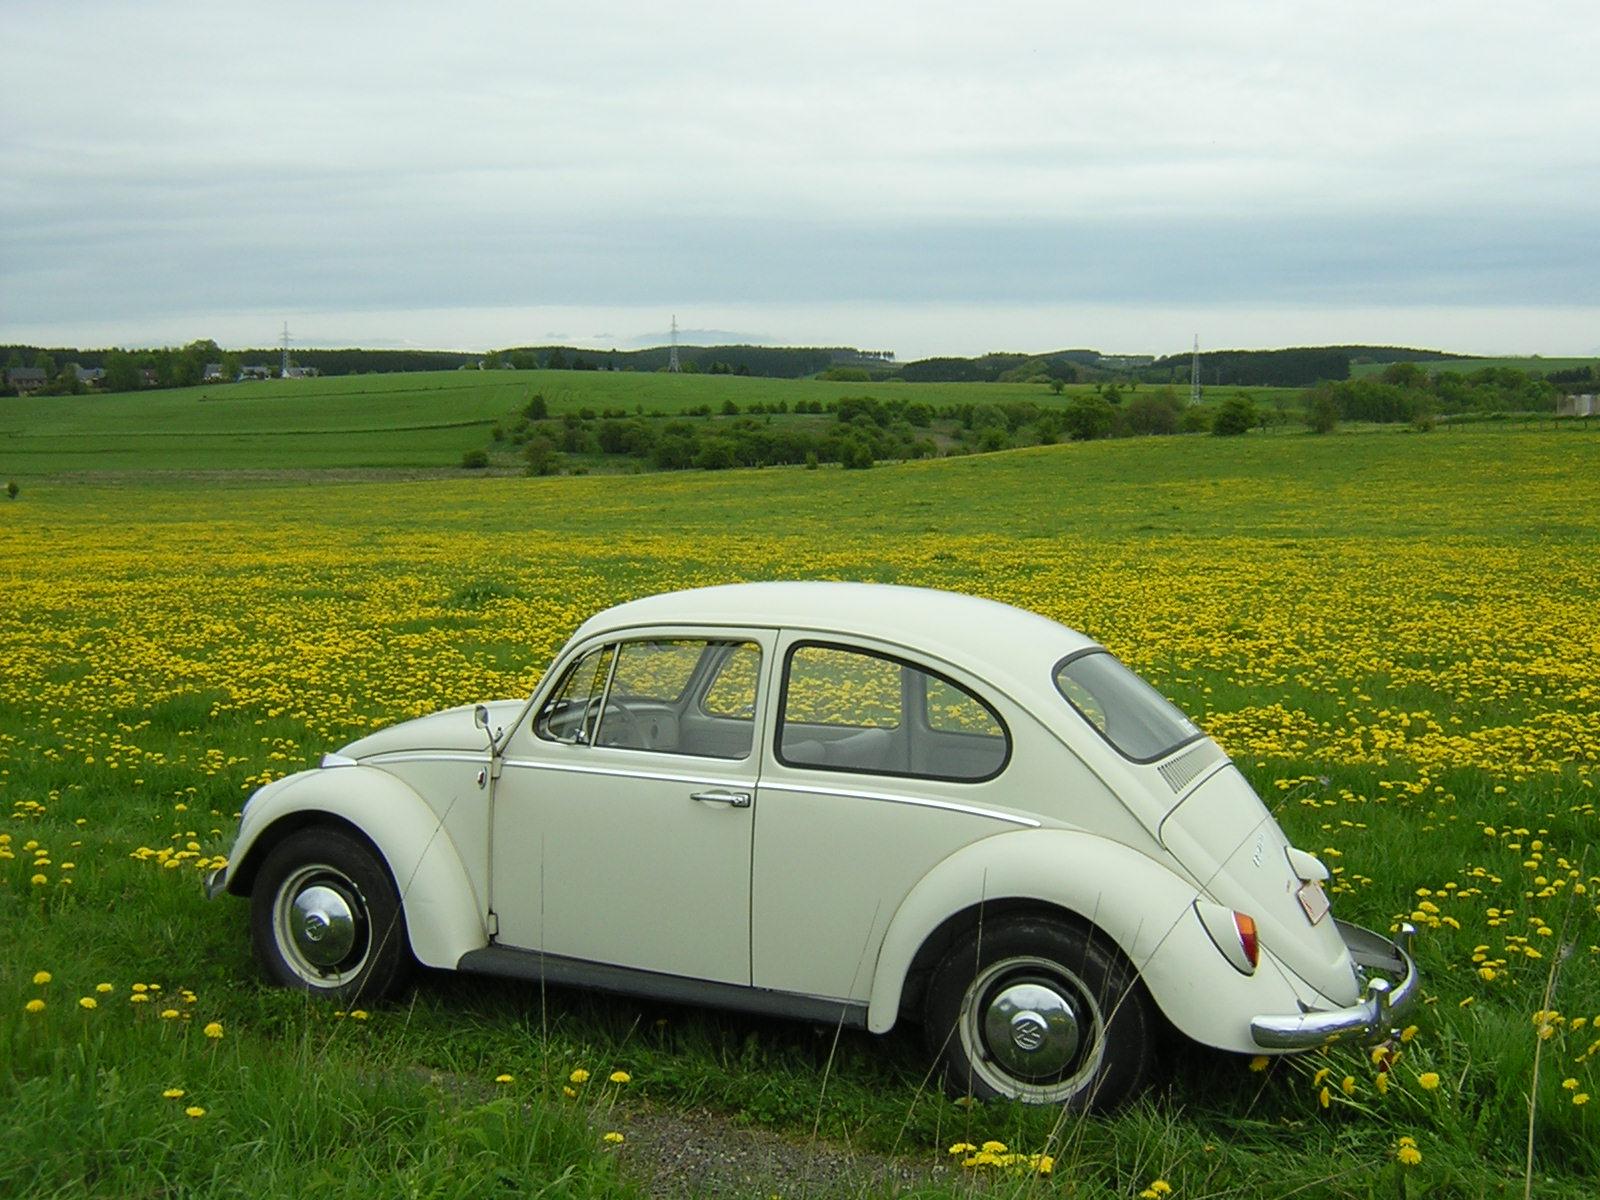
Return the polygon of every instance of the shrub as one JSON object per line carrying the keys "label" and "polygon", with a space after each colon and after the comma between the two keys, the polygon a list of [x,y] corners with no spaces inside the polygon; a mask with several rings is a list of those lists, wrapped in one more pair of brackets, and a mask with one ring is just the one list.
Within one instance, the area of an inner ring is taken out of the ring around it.
{"label": "shrub", "polygon": [[1337,426],[1340,415],[1340,407],[1338,399],[1331,387],[1323,386],[1312,391],[1307,407],[1305,419],[1307,425],[1313,433],[1322,434],[1329,433]]}
{"label": "shrub", "polygon": [[1256,411],[1253,402],[1243,395],[1235,395],[1224,401],[1218,409],[1212,424],[1212,433],[1216,436],[1237,436],[1246,433],[1256,422]]}
{"label": "shrub", "polygon": [[542,434],[529,439],[524,449],[524,457],[527,463],[527,473],[531,475],[553,475],[559,472],[559,457],[552,442]]}
{"label": "shrub", "polygon": [[872,448],[858,438],[852,437],[844,440],[841,445],[840,460],[846,470],[870,469],[874,463]]}
{"label": "shrub", "polygon": [[816,450],[807,450],[805,456],[804,464],[806,470],[817,470],[819,465],[818,456]]}
{"label": "shrub", "polygon": [[1064,430],[1074,440],[1091,440],[1109,436],[1116,422],[1116,412],[1108,402],[1099,395],[1083,394],[1073,397],[1063,411],[1062,420]]}
{"label": "shrub", "polygon": [[10,480],[7,485],[6,490],[8,499],[15,500],[21,490],[15,480]]}
{"label": "shrub", "polygon": [[490,464],[487,452],[481,449],[473,449],[465,452],[462,459],[462,467],[466,469],[484,469]]}
{"label": "shrub", "polygon": [[1124,410],[1124,419],[1129,432],[1140,435],[1170,435],[1178,431],[1183,407],[1170,387],[1160,391],[1137,396],[1127,403]]}
{"label": "shrub", "polygon": [[543,420],[549,416],[548,405],[541,392],[532,396],[523,411],[525,418],[530,421]]}

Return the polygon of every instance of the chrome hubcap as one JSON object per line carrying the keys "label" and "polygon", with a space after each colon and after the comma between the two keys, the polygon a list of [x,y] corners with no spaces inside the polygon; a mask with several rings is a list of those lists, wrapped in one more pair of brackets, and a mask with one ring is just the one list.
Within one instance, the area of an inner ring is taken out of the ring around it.
{"label": "chrome hubcap", "polygon": [[319,967],[334,967],[349,954],[355,943],[356,923],[350,899],[332,886],[314,885],[300,892],[294,899],[291,932],[298,950],[307,961]]}
{"label": "chrome hubcap", "polygon": [[1067,1067],[1076,1053],[1081,1039],[1077,1017],[1070,999],[1055,988],[1040,982],[1028,981],[1008,985],[989,998],[983,1017],[984,1041],[992,1056],[1009,1073],[1028,1078],[1053,1076]]}
{"label": "chrome hubcap", "polygon": [[274,925],[277,945],[284,962],[297,977],[318,988],[339,987],[358,977],[370,954],[370,932],[365,903],[357,886],[341,872],[325,865],[306,865],[292,872],[279,887],[274,906]]}

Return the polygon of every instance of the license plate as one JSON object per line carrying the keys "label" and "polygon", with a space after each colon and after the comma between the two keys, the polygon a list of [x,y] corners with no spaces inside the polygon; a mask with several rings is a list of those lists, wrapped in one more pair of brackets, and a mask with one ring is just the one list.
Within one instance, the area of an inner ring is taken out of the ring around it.
{"label": "license plate", "polygon": [[1310,922],[1314,926],[1324,918],[1331,908],[1331,903],[1328,899],[1320,881],[1306,881],[1298,890],[1297,897]]}

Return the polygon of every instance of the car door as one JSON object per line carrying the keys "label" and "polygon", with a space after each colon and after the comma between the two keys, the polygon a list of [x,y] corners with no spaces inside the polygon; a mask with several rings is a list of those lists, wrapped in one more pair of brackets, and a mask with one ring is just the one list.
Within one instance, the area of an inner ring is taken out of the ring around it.
{"label": "car door", "polygon": [[1005,769],[1011,757],[1011,731],[977,687],[910,660],[895,649],[859,640],[785,632],[775,666],[781,681],[758,792],[752,904],[752,978],[757,987],[860,1002],[868,999],[880,943],[902,900],[927,871],[962,846],[985,836],[1039,824],[1007,809]]}
{"label": "car door", "polygon": [[589,961],[720,982],[750,984],[749,907],[754,804],[760,761],[755,732],[762,720],[763,685],[776,635],[745,630],[669,629],[597,640],[579,649],[558,681],[510,737],[494,797],[491,894],[500,944]]}

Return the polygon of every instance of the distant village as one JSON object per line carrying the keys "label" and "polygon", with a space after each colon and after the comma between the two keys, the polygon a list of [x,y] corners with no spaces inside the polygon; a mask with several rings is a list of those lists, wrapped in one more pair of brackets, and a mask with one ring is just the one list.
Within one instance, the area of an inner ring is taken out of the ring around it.
{"label": "distant village", "polygon": [[[244,382],[276,378],[299,379],[320,377],[322,371],[315,367],[290,366],[286,369],[265,364],[241,366],[231,378],[225,371],[222,363],[205,363],[201,378],[201,383]],[[53,381],[45,368],[16,366],[5,368],[5,388],[18,395],[26,395],[43,389]],[[72,371],[78,383],[89,389],[103,388],[106,373],[103,368],[87,368],[75,363],[70,363],[63,369]],[[154,388],[160,383],[154,368],[141,368],[144,386]]]}

